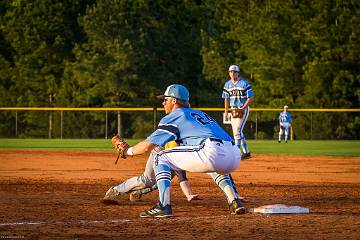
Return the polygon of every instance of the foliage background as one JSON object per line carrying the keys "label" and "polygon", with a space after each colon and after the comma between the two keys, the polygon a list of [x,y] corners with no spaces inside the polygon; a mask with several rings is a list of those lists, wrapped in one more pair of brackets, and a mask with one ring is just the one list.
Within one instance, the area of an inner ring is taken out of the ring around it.
{"label": "foliage background", "polygon": [[[274,0],[159,0],[155,1],[133,0],[70,0],[58,1],[36,0],[6,0],[0,2],[0,106],[9,107],[140,107],[159,106],[154,97],[163,92],[166,86],[172,83],[181,83],[190,89],[192,107],[222,107],[221,90],[227,78],[227,69],[230,64],[240,65],[242,76],[249,81],[256,95],[251,107],[263,107],[280,108],[286,104],[293,108],[359,108],[360,90],[360,47],[360,2],[349,0],[292,0],[288,1]],[[327,117],[316,116],[314,129],[322,129],[320,138],[359,139],[360,117],[356,114],[334,114]],[[95,113],[73,115],[66,118],[67,137],[96,137],[102,130],[101,115]],[[50,113],[25,112],[20,114],[20,123],[24,130],[21,136],[41,137],[47,134]],[[125,115],[123,124],[129,126],[128,136],[144,137],[152,130],[151,116],[141,115],[135,116]],[[13,114],[0,112],[0,136],[5,137],[13,135]],[[277,116],[264,114],[261,121],[270,129],[263,137],[272,139]],[[302,118],[297,127],[297,136],[305,139],[309,131]],[[116,124],[112,125],[112,131],[116,130]]]}

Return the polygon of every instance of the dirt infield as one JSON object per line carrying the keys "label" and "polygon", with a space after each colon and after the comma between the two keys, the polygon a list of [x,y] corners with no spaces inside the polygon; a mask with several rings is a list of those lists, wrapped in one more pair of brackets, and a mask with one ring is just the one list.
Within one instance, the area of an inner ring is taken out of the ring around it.
{"label": "dirt infield", "polygon": [[119,161],[118,165],[114,165],[114,153],[106,151],[3,151],[0,155],[0,238],[23,239],[181,239],[360,239],[360,157],[315,157],[272,155],[255,155],[251,160],[243,161],[233,176],[242,196],[249,200],[245,205],[249,208],[278,203],[306,207],[310,209],[310,214],[294,214],[268,215],[247,213],[243,215],[233,216],[229,214],[225,199],[222,193],[207,175],[188,173],[194,191],[202,197],[202,201],[188,203],[183,195],[176,181],[173,182],[171,193],[174,217],[167,219],[140,219],[137,214],[157,202],[157,192],[150,193],[138,202],[129,202],[127,196],[122,196],[120,205],[106,206],[99,202],[108,188],[126,178],[141,174],[147,158],[141,157]]}

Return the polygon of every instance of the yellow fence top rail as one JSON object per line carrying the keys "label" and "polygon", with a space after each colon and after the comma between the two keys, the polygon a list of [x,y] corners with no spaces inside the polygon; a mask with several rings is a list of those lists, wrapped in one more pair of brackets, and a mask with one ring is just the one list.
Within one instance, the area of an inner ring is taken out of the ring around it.
{"label": "yellow fence top rail", "polygon": [[56,107],[0,107],[0,110],[22,110],[29,111],[27,110],[35,111],[33,110],[40,111],[152,111],[155,109],[153,108],[108,108],[104,107],[96,108],[76,108]]}
{"label": "yellow fence top rail", "polygon": [[[0,110],[21,111],[154,111],[155,109],[150,107],[144,108],[133,108],[129,107],[123,108],[125,107],[113,108],[102,107],[94,108],[80,108],[58,107],[0,107]],[[360,109],[289,109],[290,112],[360,112]],[[250,111],[259,112],[263,112],[267,111],[269,112],[280,111],[284,110],[281,108],[251,108]],[[206,111],[224,111],[224,108],[193,108],[196,109]],[[162,111],[165,109],[163,108],[155,108],[157,110]]]}

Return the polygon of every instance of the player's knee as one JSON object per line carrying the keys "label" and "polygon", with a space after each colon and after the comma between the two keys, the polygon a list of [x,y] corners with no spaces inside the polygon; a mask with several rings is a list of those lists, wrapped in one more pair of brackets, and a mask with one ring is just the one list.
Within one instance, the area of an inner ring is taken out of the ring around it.
{"label": "player's knee", "polygon": [[186,175],[186,171],[180,170],[176,171],[174,171],[174,175],[177,176],[179,183],[183,181],[184,181],[188,180]]}
{"label": "player's knee", "polygon": [[152,178],[148,176],[142,175],[138,178],[140,178],[139,181],[139,183],[140,181],[142,185],[143,184],[144,189],[145,187],[149,187],[153,186],[156,182],[155,178]]}
{"label": "player's knee", "polygon": [[153,165],[152,167],[154,167],[159,164],[159,153],[163,150],[165,149],[161,147],[157,147],[150,152],[150,156],[148,156],[152,159]]}

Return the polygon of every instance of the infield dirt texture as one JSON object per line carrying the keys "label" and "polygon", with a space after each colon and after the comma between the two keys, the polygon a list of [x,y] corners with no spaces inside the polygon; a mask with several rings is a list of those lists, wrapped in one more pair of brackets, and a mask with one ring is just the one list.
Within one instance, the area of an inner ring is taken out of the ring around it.
{"label": "infield dirt texture", "polygon": [[265,215],[248,213],[236,216],[230,215],[222,193],[207,175],[190,173],[188,176],[194,191],[201,196],[204,200],[188,203],[185,199],[176,181],[173,180],[171,194],[174,217],[167,219],[142,219],[138,217],[139,212],[145,210],[157,202],[157,192],[146,195],[140,202],[130,203],[127,196],[120,197],[120,205],[106,206],[99,202],[109,187],[122,180],[142,173],[146,160],[145,156],[121,160],[115,167],[114,162],[114,154],[108,151],[90,151],[0,150],[0,238],[35,239],[191,239],[349,239],[360,239],[360,157],[302,156],[272,155],[256,155],[250,160],[244,161],[233,175],[241,195],[249,201],[245,205],[250,208],[271,204],[279,204],[296,205],[309,208],[311,214]]}

